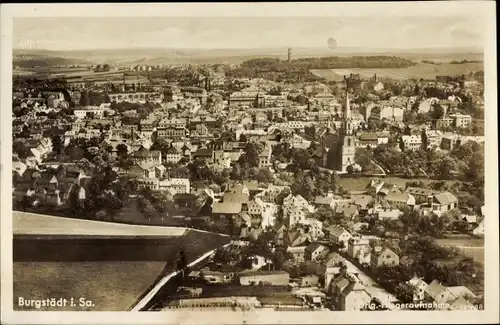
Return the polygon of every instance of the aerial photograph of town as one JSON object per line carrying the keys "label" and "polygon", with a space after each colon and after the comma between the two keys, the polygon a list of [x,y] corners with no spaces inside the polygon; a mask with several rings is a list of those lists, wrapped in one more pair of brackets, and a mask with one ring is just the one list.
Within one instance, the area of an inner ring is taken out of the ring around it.
{"label": "aerial photograph of town", "polygon": [[27,17],[14,19],[12,62],[12,148],[13,306],[15,311],[248,311],[252,310],[328,312],[335,311],[456,311],[484,309],[485,156],[484,49],[481,25],[474,17],[317,17],[185,17]]}

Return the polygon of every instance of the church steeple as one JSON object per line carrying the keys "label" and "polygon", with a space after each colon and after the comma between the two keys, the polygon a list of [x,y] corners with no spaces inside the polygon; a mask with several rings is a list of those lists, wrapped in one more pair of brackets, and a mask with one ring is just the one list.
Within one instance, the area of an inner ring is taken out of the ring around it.
{"label": "church steeple", "polygon": [[352,119],[351,118],[350,100],[349,98],[349,90],[347,80],[346,78],[346,92],[344,108],[344,120]]}
{"label": "church steeple", "polygon": [[345,97],[345,101],[343,109],[342,127],[344,135],[345,134],[352,134],[353,132],[353,127],[351,110],[350,106],[349,89],[349,81],[346,77],[345,80],[345,88],[346,92]]}

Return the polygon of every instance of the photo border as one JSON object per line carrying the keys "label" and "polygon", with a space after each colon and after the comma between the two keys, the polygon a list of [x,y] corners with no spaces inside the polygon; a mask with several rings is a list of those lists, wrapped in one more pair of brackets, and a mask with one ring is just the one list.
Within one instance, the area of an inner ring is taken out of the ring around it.
{"label": "photo border", "polygon": [[[1,193],[0,197],[1,215],[1,322],[7,324],[115,324],[243,324],[286,324],[379,323],[485,323],[498,322],[499,305],[498,182],[498,169],[497,106],[495,1],[442,1],[438,2],[412,2],[316,3],[189,3],[152,4],[148,3],[132,4],[1,4],[1,103],[0,118],[1,178]],[[252,312],[186,311],[140,312],[29,312],[13,311],[12,240],[12,179],[11,175],[12,161],[12,124],[5,121],[11,121],[12,81],[12,18],[18,17],[96,17],[98,12],[100,17],[157,17],[164,12],[163,17],[261,17],[364,16],[369,17],[375,13],[379,16],[407,15],[414,16],[441,16],[480,15],[483,19],[486,34],[484,51],[485,95],[485,117],[485,137],[488,148],[485,152],[485,212],[487,216],[485,222],[485,311],[398,311],[370,313],[366,312],[304,312],[278,312],[256,311]]]}

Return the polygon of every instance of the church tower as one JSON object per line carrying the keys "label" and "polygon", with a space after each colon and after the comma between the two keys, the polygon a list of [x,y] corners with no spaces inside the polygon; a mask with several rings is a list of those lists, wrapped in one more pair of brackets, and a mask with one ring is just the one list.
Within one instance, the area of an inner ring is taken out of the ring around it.
{"label": "church tower", "polygon": [[339,155],[337,159],[336,170],[342,172],[346,172],[348,166],[354,163],[355,151],[355,132],[351,114],[349,94],[348,80],[346,78],[346,92],[345,101],[343,109],[342,125],[340,130],[339,139],[339,145],[340,147],[338,151]]}

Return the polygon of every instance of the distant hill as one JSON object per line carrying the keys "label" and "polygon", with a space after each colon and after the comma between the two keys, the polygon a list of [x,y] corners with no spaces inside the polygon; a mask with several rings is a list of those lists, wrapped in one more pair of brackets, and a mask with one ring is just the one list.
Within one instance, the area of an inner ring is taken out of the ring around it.
{"label": "distant hill", "polygon": [[[254,58],[271,57],[283,59],[287,58],[287,48],[225,49],[180,49],[158,48],[141,48],[137,49],[108,49],[65,51],[27,50],[13,50],[13,57],[14,64],[22,67],[40,65],[89,64],[87,63],[101,64],[105,63],[126,65],[131,64],[202,64],[219,63],[225,61],[229,63],[239,63]],[[429,60],[443,61],[460,60],[481,60],[483,56],[482,50],[474,48],[440,48],[418,49],[379,49],[344,47],[340,47],[333,50],[321,47],[322,48],[292,48],[292,58],[339,56],[358,56],[381,55],[396,56],[414,61]]]}
{"label": "distant hill", "polygon": [[52,52],[48,51],[18,51],[20,52],[13,51],[13,65],[18,66],[22,68],[30,68],[35,66],[42,67],[62,65],[72,65],[91,64],[91,62],[85,59],[78,57],[74,57],[70,54],[66,56],[65,55],[61,56],[57,53]]}

